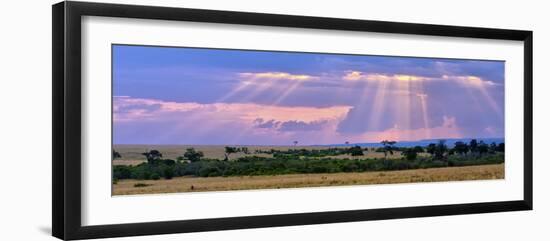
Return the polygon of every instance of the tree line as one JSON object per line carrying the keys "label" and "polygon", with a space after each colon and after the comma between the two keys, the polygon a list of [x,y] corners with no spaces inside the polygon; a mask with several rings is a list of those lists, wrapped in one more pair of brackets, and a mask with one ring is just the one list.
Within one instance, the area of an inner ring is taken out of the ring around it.
{"label": "tree line", "polygon": [[[381,147],[374,150],[385,153],[384,158],[347,159],[331,158],[330,156],[346,154],[352,156],[362,156],[369,149],[356,146],[341,148],[332,148],[312,150],[304,149],[273,150],[254,152],[255,153],[268,153],[274,155],[270,157],[246,156],[230,160],[231,154],[240,152],[251,155],[247,147],[225,147],[224,160],[204,158],[204,153],[193,148],[187,148],[184,153],[175,160],[163,158],[162,153],[157,150],[153,150],[141,153],[148,161],[135,166],[117,165],[113,166],[113,180],[126,179],[144,179],[148,180],[169,179],[180,176],[210,177],[219,176],[275,175],[284,174],[352,172],[402,170],[424,168],[496,164],[504,162],[504,143],[497,144],[495,143],[487,144],[482,141],[472,140],[468,143],[457,141],[451,149],[446,145],[444,139],[436,143],[432,143],[425,147],[418,146],[412,147],[395,147],[396,141],[383,141]],[[400,151],[403,158],[395,159],[388,159],[387,155],[393,155],[395,151]],[[121,154],[113,150],[113,159],[120,158]],[[429,156],[419,156],[418,153],[428,152]]]}

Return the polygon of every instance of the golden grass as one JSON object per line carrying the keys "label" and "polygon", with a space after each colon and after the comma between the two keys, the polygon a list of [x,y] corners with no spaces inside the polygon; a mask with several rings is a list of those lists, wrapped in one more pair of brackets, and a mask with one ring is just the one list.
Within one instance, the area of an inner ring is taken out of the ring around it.
{"label": "golden grass", "polygon": [[[145,194],[162,193],[189,192],[218,191],[253,189],[264,189],[310,187],[352,185],[430,182],[473,180],[504,179],[504,164],[490,165],[422,169],[412,170],[375,172],[349,173],[317,174],[297,174],[266,176],[218,177],[180,177],[169,180],[122,180],[113,185],[113,195]],[[133,187],[138,183],[143,183],[151,186],[141,187]]]}
{"label": "golden grass", "polygon": [[[205,158],[218,159],[224,159],[224,146],[220,146],[178,145],[114,145],[113,149],[120,153],[122,157],[113,161],[113,165],[136,165],[146,161],[145,157],[140,154],[146,151],[155,149],[161,152],[164,158],[176,160],[178,156],[182,156],[186,149],[191,147],[203,152]],[[253,156],[272,157],[272,154],[255,154],[254,150],[263,150],[265,151],[273,149],[277,150],[300,149],[305,148],[309,150],[333,148],[329,146],[247,146],[251,154],[235,153],[230,155],[230,159],[233,160],[245,156]],[[330,156],[330,158],[344,158],[355,159],[378,158],[384,158],[384,153],[374,152],[374,148],[370,148],[368,152],[363,156],[340,155],[334,156]],[[396,159],[402,157],[399,151],[395,151],[393,155],[388,155],[388,159]],[[429,155],[426,153],[420,153],[420,155]],[[342,146],[338,146],[338,148],[345,148]]]}

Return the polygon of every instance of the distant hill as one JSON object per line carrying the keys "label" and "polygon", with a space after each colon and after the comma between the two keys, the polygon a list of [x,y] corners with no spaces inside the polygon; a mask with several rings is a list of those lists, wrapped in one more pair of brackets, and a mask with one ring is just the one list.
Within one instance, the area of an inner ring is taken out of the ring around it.
{"label": "distant hill", "polygon": [[[448,146],[453,146],[455,142],[461,141],[467,143],[469,143],[472,139],[476,139],[478,142],[482,141],[488,144],[495,142],[497,144],[504,143],[504,138],[453,138],[445,139],[429,139],[414,141],[400,141],[395,144],[396,147],[401,147],[426,146],[432,143],[438,143],[439,140],[445,140]],[[380,143],[352,143],[348,144],[337,144],[325,145],[328,146],[348,146],[357,145],[363,147],[380,147],[383,145]]]}

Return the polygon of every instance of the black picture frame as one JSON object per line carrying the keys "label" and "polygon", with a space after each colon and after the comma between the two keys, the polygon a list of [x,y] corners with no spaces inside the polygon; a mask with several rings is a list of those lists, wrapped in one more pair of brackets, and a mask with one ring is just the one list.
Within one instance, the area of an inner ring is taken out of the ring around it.
{"label": "black picture frame", "polygon": [[[52,46],[53,112],[53,158],[52,230],[53,236],[64,240],[176,233],[314,224],[390,219],[481,213],[527,210],[532,210],[533,199],[532,178],[533,163],[532,158],[532,73],[533,35],[531,31],[451,26],[314,17],[208,10],[81,2],[69,2],[59,2],[52,6],[53,42]],[[524,45],[524,190],[523,199],[497,202],[491,202],[359,210],[348,210],[325,212],[287,214],[156,222],[140,222],[136,219],[136,223],[92,226],[82,226],[81,221],[81,132],[81,20],[82,16],[94,16],[220,23],[336,30],[363,31],[370,32],[440,36],[522,41]]]}

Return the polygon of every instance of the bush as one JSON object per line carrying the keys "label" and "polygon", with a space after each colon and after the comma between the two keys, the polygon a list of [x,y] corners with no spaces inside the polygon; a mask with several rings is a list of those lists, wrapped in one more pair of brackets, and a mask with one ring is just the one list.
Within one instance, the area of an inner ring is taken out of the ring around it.
{"label": "bush", "polygon": [[350,148],[349,148],[348,152],[353,156],[360,156],[364,155],[363,152],[362,148],[359,146],[355,146]]}
{"label": "bush", "polygon": [[154,173],[149,177],[153,180],[159,180],[160,179],[160,175],[158,173]]}
{"label": "bush", "polygon": [[174,176],[174,168],[170,167],[166,167],[163,171],[163,177],[166,179],[172,179]]}
{"label": "bush", "polygon": [[126,179],[131,178],[132,174],[131,166],[117,165],[113,167],[113,179]]}
{"label": "bush", "polygon": [[130,169],[132,172],[131,178],[141,180],[147,180],[151,179],[152,171],[150,167],[152,165],[147,163],[143,163]]}
{"label": "bush", "polygon": [[[504,154],[499,152],[492,154],[488,153],[482,156],[476,155],[447,155],[445,160],[439,160],[428,157],[416,156],[414,159],[406,156],[401,159],[340,159],[321,156],[328,153],[337,153],[341,150],[350,150],[339,148],[329,149],[323,150],[308,150],[302,149],[282,151],[272,150],[274,157],[243,156],[230,161],[202,158],[198,161],[189,163],[185,162],[178,162],[168,159],[156,159],[147,163],[143,163],[136,166],[124,166],[118,165],[113,167],[113,182],[124,179],[154,180],[165,179],[182,176],[208,177],[219,176],[273,175],[309,173],[361,172],[370,171],[381,171],[400,170],[454,166],[462,166],[504,163]],[[318,155],[314,157],[302,155],[305,153]],[[406,151],[411,149],[402,149]]]}
{"label": "bush", "polygon": [[174,160],[168,159],[164,159],[163,161],[162,159],[162,164],[169,166],[174,166],[176,162]]}
{"label": "bush", "polygon": [[412,161],[416,159],[417,157],[417,153],[415,149],[410,148],[410,149],[403,150],[401,153],[401,155],[405,156],[406,159],[410,161]]}

